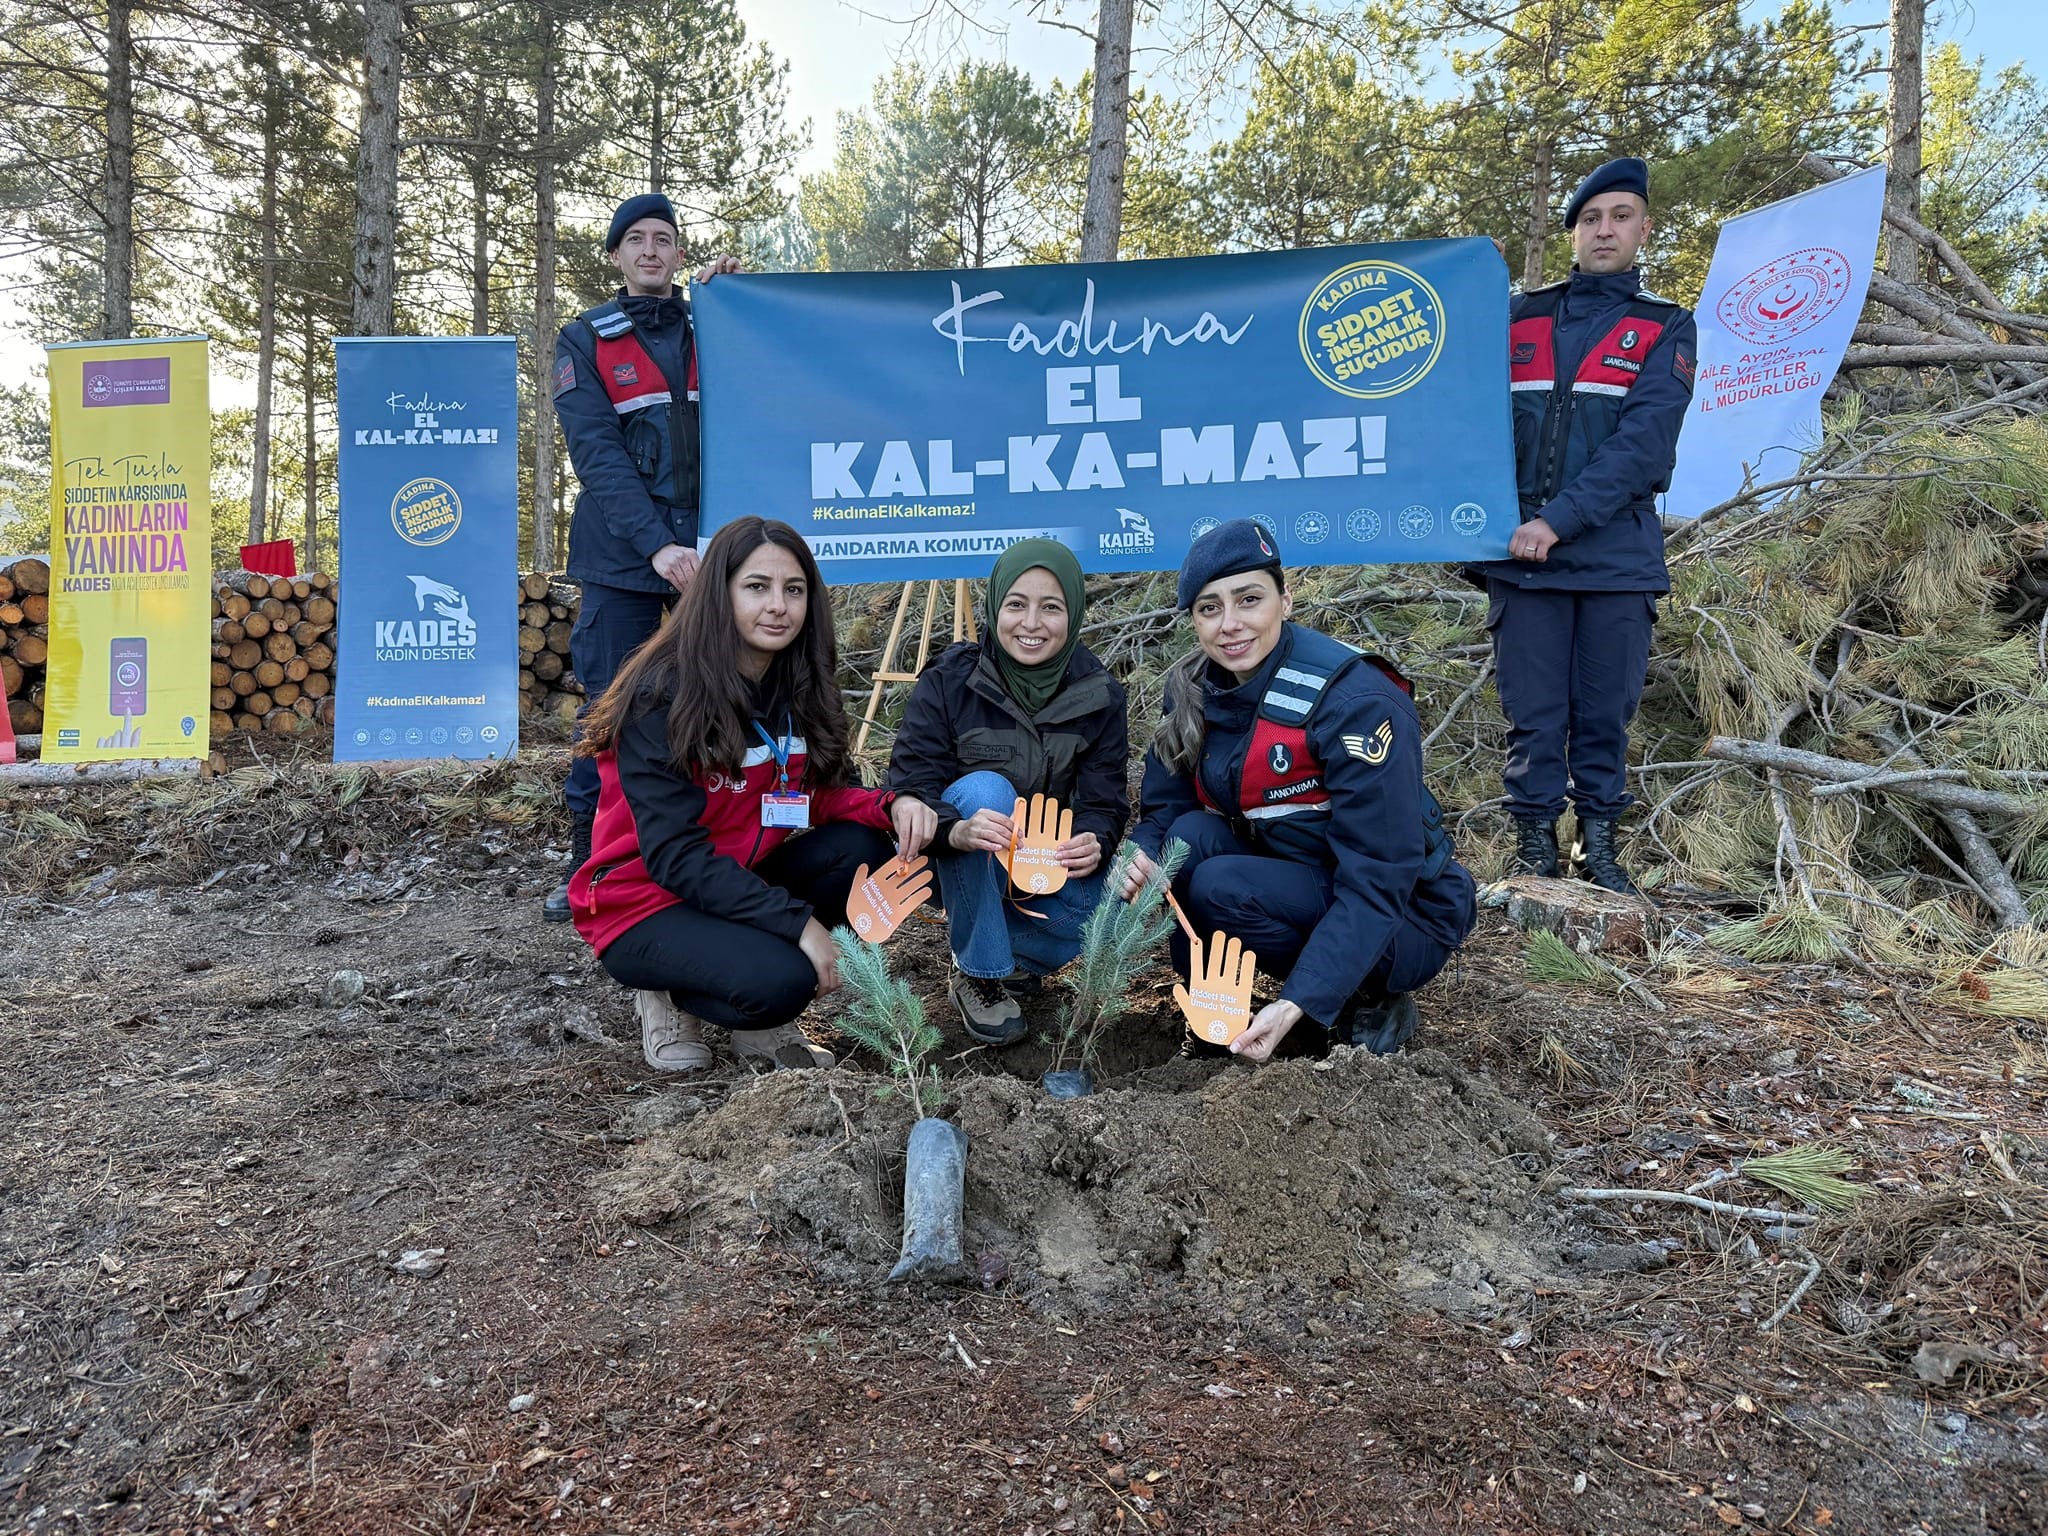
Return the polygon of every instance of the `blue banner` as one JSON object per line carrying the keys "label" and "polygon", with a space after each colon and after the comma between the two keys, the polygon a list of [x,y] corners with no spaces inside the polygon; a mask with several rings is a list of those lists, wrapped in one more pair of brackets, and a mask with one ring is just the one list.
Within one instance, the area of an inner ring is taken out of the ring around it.
{"label": "blue banner", "polygon": [[1489,241],[1463,238],[1223,257],[914,273],[772,274],[720,277],[693,295],[703,377],[704,533],[748,512],[787,521],[805,535],[830,582],[985,576],[999,551],[1025,536],[1058,537],[1094,572],[1174,569],[1194,538],[1221,520],[1250,515],[1266,527],[1290,565],[1503,559],[1517,516],[1508,379],[1506,268]]}
{"label": "blue banner", "polygon": [[336,339],[341,592],[337,654],[335,756],[338,761],[509,757],[517,748],[518,413],[516,344],[511,337]]}

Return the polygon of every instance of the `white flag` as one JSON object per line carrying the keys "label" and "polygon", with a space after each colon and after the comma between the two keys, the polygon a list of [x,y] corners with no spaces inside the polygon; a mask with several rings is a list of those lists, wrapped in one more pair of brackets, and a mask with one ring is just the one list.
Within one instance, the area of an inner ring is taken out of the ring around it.
{"label": "white flag", "polygon": [[1691,518],[1739,493],[1745,486],[1790,478],[1821,437],[1821,397],[1834,376],[1863,309],[1876,247],[1885,186],[1884,168],[1878,165],[1739,216],[1723,225],[1696,315],[1699,339],[1696,386],[1678,443],[1672,483],[1661,508],[1668,515]]}

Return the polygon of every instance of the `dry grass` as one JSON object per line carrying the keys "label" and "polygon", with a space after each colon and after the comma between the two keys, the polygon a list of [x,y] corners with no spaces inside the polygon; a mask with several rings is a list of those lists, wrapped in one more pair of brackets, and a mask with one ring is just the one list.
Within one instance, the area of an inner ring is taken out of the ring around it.
{"label": "dry grass", "polygon": [[1942,970],[1931,997],[1938,1004],[1983,1017],[2015,1019],[2048,1022],[2048,968],[2036,966],[2001,966],[1986,956],[1987,962]]}
{"label": "dry grass", "polygon": [[1557,1091],[1563,1093],[1591,1083],[1596,1075],[1591,1068],[1574,1056],[1555,1033],[1546,1030],[1537,1042],[1535,1058],[1538,1071],[1548,1076]]}
{"label": "dry grass", "polygon": [[1760,1157],[1747,1158],[1741,1165],[1741,1174],[1824,1212],[1848,1211],[1869,1191],[1838,1176],[1855,1168],[1853,1156],[1839,1149],[1822,1145],[1807,1145]]}
{"label": "dry grass", "polygon": [[236,865],[302,857],[342,860],[433,852],[464,860],[534,852],[567,831],[561,796],[564,754],[545,750],[514,762],[493,764],[438,763],[385,774],[302,759],[242,769],[211,779],[170,778],[137,785],[80,785],[20,792],[0,812],[0,841],[15,851],[0,867],[0,895],[66,898],[90,885],[95,891],[196,883]]}
{"label": "dry grass", "polygon": [[1929,1387],[1953,1386],[1981,1399],[2037,1397],[2043,1380],[2037,1322],[2048,1272],[2048,1192],[2037,1185],[2005,1183],[1998,1189],[1959,1185],[1914,1197],[1864,1201],[1853,1215],[1819,1229],[1810,1244],[1827,1268],[1820,1286],[1832,1327],[1828,1334],[1807,1333],[1807,1344],[1838,1360],[1876,1355],[1911,1379],[1923,1349],[1945,1351],[1962,1365],[1952,1382],[1926,1381]]}

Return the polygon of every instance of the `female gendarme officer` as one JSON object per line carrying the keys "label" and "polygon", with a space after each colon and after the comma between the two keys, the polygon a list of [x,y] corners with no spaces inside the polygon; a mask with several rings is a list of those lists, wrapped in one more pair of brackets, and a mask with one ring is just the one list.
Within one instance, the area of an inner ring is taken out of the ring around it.
{"label": "female gendarme officer", "polygon": [[[1237,519],[1198,538],[1181,567],[1176,598],[1191,616],[1199,646],[1167,676],[1167,711],[1146,757],[1135,845],[1153,858],[1171,837],[1190,848],[1174,888],[1197,931],[1236,935],[1285,986],[1230,1049],[1262,1062],[1304,1020],[1334,1041],[1389,1054],[1407,1041],[1417,1022],[1411,992],[1437,975],[1476,919],[1474,882],[1454,859],[1438,806],[1422,782],[1420,728],[1407,683],[1387,664],[1295,623],[1276,549],[1256,523]],[[1141,856],[1123,894],[1133,895],[1151,863]],[[1186,943],[1176,934],[1176,955],[1185,969]]]}

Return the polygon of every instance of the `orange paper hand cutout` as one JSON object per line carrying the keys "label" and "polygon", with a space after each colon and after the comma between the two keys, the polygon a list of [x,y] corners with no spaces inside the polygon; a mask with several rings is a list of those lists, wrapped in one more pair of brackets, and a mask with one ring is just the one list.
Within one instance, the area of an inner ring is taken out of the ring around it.
{"label": "orange paper hand cutout", "polygon": [[932,878],[926,857],[921,856],[907,864],[899,857],[885,863],[871,875],[866,864],[859,867],[847,903],[847,920],[859,937],[877,945],[892,937],[907,918],[931,894]]}
{"label": "orange paper hand cutout", "polygon": [[1212,1044],[1227,1046],[1248,1028],[1252,1015],[1251,998],[1256,968],[1256,954],[1243,948],[1242,941],[1217,930],[1207,945],[1191,939],[1191,978],[1188,986],[1176,984],[1173,994],[1196,1038]]}
{"label": "orange paper hand cutout", "polygon": [[1055,799],[1035,793],[1028,802],[1018,797],[1012,815],[1014,839],[1008,863],[1012,884],[1019,890],[1030,895],[1047,895],[1062,889],[1068,878],[1066,869],[1058,860],[1056,848],[1072,836],[1073,811],[1063,810]]}

